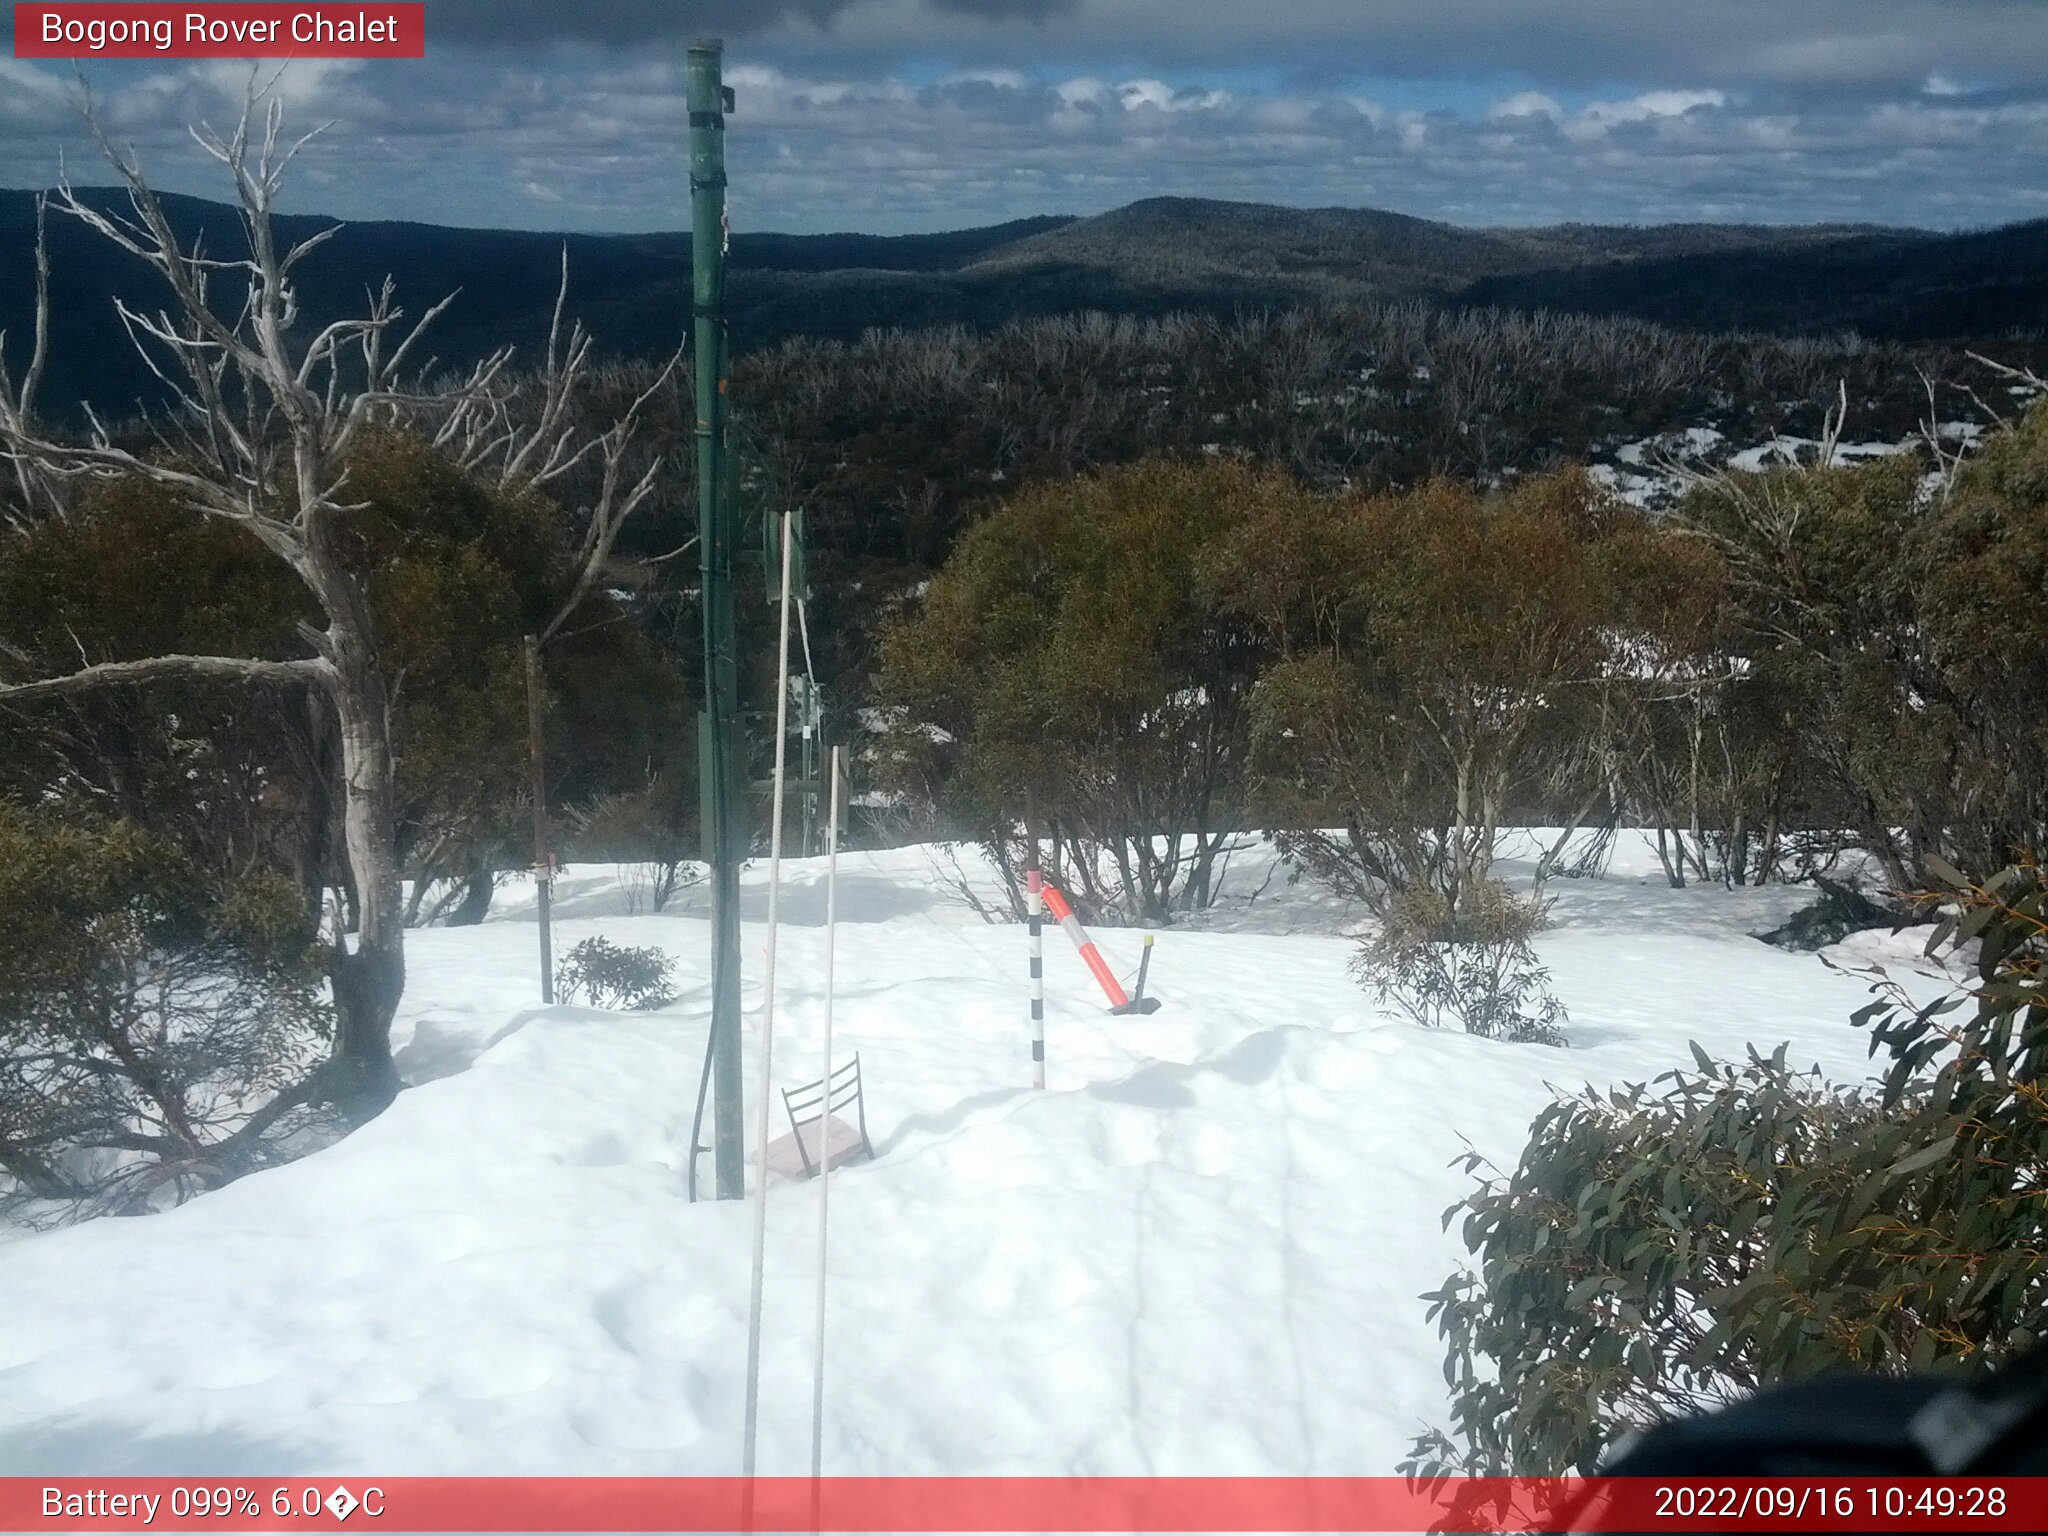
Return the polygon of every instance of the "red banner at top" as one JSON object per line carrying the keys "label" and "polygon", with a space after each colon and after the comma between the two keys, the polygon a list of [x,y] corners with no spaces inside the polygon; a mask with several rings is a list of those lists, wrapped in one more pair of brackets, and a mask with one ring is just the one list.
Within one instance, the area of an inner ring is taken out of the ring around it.
{"label": "red banner at top", "polygon": [[16,58],[240,58],[253,59],[324,58],[422,58],[425,51],[425,4],[381,3],[245,4],[16,3],[13,10]]}

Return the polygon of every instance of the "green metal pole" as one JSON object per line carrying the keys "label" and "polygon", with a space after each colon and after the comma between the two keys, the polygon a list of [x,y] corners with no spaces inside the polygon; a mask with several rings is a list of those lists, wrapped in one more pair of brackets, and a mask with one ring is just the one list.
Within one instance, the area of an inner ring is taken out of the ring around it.
{"label": "green metal pole", "polygon": [[556,1001],[553,970],[551,926],[551,906],[553,863],[548,832],[544,753],[543,708],[540,688],[538,640],[533,634],[524,638],[525,677],[529,728],[531,793],[534,834],[534,872],[536,887],[541,993],[543,1003],[552,1006]]}
{"label": "green metal pole", "polygon": [[736,509],[728,495],[725,459],[727,394],[725,325],[723,312],[726,233],[726,182],[723,139],[724,117],[732,99],[722,83],[722,43],[698,39],[687,50],[687,93],[689,117],[699,535],[705,666],[699,761],[703,847],[711,869],[713,1138],[718,1199],[743,1199],[745,1188],[741,1043],[738,869],[747,839],[744,812],[733,584]]}

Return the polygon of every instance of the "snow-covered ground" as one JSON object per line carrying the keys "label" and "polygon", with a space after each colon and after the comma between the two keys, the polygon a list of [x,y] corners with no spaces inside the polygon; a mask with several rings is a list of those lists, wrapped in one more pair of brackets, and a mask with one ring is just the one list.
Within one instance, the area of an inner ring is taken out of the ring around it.
{"label": "snow-covered ground", "polygon": [[[1825,445],[1817,439],[1778,435],[1741,447],[1713,426],[1693,426],[1596,451],[1588,469],[1594,480],[1632,504],[1649,511],[1665,511],[1677,505],[1689,488],[1691,477],[1723,469],[1752,472],[1819,461]],[[1838,442],[1832,448],[1833,463],[1845,465],[1919,451],[1925,444],[1917,433],[1896,441]],[[1966,421],[1941,422],[1935,430],[1946,451],[1975,449],[1983,434],[1979,424]]]}
{"label": "snow-covered ground", "polygon": [[[834,1176],[825,1467],[835,1473],[1388,1473],[1416,1430],[1443,1417],[1442,1352],[1419,1299],[1465,1257],[1439,1216],[1470,1184],[1450,1163],[1466,1142],[1508,1167],[1552,1089],[1644,1079],[1686,1062],[1689,1039],[1724,1057],[1789,1040],[1793,1059],[1846,1079],[1867,1073],[1866,1037],[1845,1020],[1866,998],[1860,982],[1752,939],[1808,899],[1791,888],[1666,890],[1646,848],[1626,846],[1608,879],[1558,882],[1554,926],[1538,944],[1572,1017],[1568,1052],[1425,1031],[1384,1016],[1346,976],[1356,914],[1275,874],[1263,848],[1235,860],[1217,913],[1158,938],[1152,1017],[1110,1018],[1058,931],[1048,932],[1048,1091],[1030,1090],[1023,930],[980,922],[922,848],[842,857],[838,1044],[863,1058],[877,1160]],[[682,996],[655,1015],[537,1007],[533,912],[514,892],[485,927],[414,934],[400,1034],[411,1087],[385,1116],[338,1146],[158,1216],[93,1222],[0,1245],[0,1474],[708,1473],[738,1470],[750,1236],[747,1206],[686,1202],[683,1169],[706,1026],[704,891],[686,891],[668,915],[631,917],[611,871],[579,870],[564,882],[557,945],[597,934],[674,953]],[[808,1464],[815,1186],[771,1187],[761,1470],[800,1473]],[[818,1075],[825,864],[786,870],[774,1077],[790,1087]],[[746,874],[750,1076],[767,880],[759,865]],[[1861,935],[1836,958],[1915,965],[1912,936]],[[1135,934],[1100,935],[1119,968],[1136,962]]]}

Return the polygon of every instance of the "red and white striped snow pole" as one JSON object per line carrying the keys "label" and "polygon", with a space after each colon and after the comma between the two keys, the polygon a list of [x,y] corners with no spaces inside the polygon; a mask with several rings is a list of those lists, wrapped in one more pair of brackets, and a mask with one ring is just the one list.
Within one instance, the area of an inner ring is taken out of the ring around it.
{"label": "red and white striped snow pole", "polygon": [[1045,1088],[1045,1056],[1042,922],[1044,903],[1041,872],[1034,867],[1027,873],[1031,992],[1030,1005],[1032,1032],[1031,1048],[1034,1089]]}
{"label": "red and white striped snow pole", "polygon": [[1041,884],[1045,902],[1053,917],[1058,921],[1107,996],[1113,1009],[1128,1008],[1130,999],[1102,956],[1094,941],[1088,936],[1065,897],[1051,882],[1042,880]]}

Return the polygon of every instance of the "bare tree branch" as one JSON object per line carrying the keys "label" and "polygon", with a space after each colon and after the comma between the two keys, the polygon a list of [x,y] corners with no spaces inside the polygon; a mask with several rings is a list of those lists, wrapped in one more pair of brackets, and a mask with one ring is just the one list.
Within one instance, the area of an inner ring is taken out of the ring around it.
{"label": "bare tree branch", "polygon": [[1967,355],[1974,361],[1988,368],[1999,376],[2026,386],[2033,392],[2048,393],[2048,382],[2028,368],[2016,367],[2002,363],[1971,350]]}
{"label": "bare tree branch", "polygon": [[1928,400],[1928,414],[1920,425],[1921,436],[1935,459],[1938,477],[1938,501],[1945,505],[1953,491],[1965,457],[1965,446],[1960,444],[1952,452],[1944,447],[1940,427],[1937,391],[1932,377],[1923,368],[1918,370]]}
{"label": "bare tree branch", "polygon": [[[36,233],[34,260],[36,287],[34,338],[27,369],[18,388],[12,384],[5,359],[5,333],[0,331],[0,431],[25,429],[35,418],[36,397],[47,360],[50,324],[49,282],[50,272],[47,231],[48,195],[39,193],[35,199]],[[38,502],[61,509],[47,478],[39,474],[31,461],[11,458],[20,497],[19,518],[33,517]]]}
{"label": "bare tree branch", "polygon": [[630,489],[621,490],[624,459],[637,434],[644,409],[674,376],[683,358],[679,350],[612,428],[594,441],[604,463],[597,503],[587,510],[588,522],[579,558],[579,570],[569,596],[541,633],[540,640],[544,645],[572,615],[593,590],[608,563],[621,529],[655,489],[664,461],[657,455]]}
{"label": "bare tree branch", "polygon": [[[137,479],[162,489],[195,514],[242,529],[296,576],[320,618],[298,628],[312,655],[295,661],[180,655],[90,664],[64,676],[0,684],[0,701],[29,700],[178,677],[319,685],[337,727],[342,842],[356,898],[354,954],[338,940],[333,994],[342,1017],[329,1076],[336,1094],[373,1114],[397,1088],[388,1035],[405,977],[393,712],[402,681],[378,647],[371,592],[347,556],[346,519],[366,504],[349,498],[349,455],[370,426],[421,423],[462,467],[512,492],[558,482],[582,464],[600,467],[594,503],[581,511],[577,572],[551,635],[597,585],[623,525],[653,494],[662,461],[640,465],[635,449],[645,407],[672,380],[678,359],[608,428],[587,431],[578,420],[594,345],[581,324],[567,324],[567,252],[542,371],[524,384],[510,376],[511,348],[495,351],[454,382],[431,382],[433,363],[414,364],[423,337],[454,300],[451,294],[409,324],[388,277],[363,313],[302,336],[294,269],[335,234],[334,227],[281,247],[272,215],[285,171],[314,135],[286,143],[280,103],[254,77],[233,130],[194,129],[193,139],[225,168],[236,190],[247,254],[217,258],[203,236],[181,238],[133,154],[114,143],[85,99],[86,123],[126,192],[126,212],[93,206],[62,179],[53,205],[148,265],[168,285],[173,302],[156,312],[116,301],[118,320],[168,393],[171,409],[151,425],[159,452],[120,443],[88,406],[84,440],[62,440],[39,427],[28,411],[40,375],[49,300],[41,297],[37,351],[23,389],[0,389],[0,454],[24,485],[62,489],[83,478]],[[234,303],[216,303],[212,291],[220,277],[236,288]]]}
{"label": "bare tree branch", "polygon": [[331,682],[332,668],[322,660],[271,661],[219,656],[168,655],[139,660],[95,664],[64,676],[22,683],[0,683],[0,702],[13,702],[85,692],[106,687],[134,685],[173,677],[230,679],[243,682]]}

